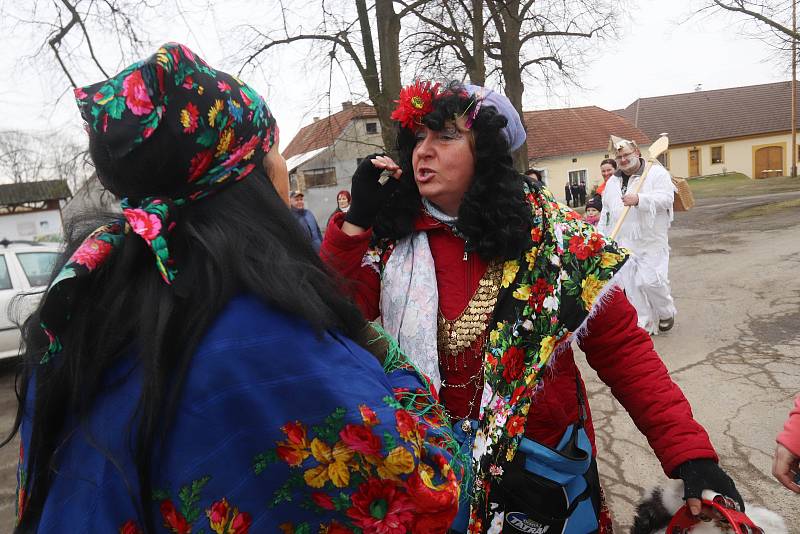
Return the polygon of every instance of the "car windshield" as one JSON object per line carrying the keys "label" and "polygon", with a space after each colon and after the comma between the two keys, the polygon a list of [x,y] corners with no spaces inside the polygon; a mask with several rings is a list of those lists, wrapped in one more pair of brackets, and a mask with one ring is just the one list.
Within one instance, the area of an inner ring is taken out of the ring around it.
{"label": "car windshield", "polygon": [[45,286],[48,283],[53,269],[58,257],[58,252],[43,251],[39,252],[32,252],[18,253],[17,256],[31,287]]}

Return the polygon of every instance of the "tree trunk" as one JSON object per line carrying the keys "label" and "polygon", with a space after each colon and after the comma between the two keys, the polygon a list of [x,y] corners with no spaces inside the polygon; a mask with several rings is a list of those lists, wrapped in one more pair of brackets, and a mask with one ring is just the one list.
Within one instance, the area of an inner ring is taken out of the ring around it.
{"label": "tree trunk", "polygon": [[381,85],[380,97],[373,98],[382,128],[382,136],[386,152],[393,155],[396,147],[396,127],[390,116],[394,106],[394,100],[398,98],[401,86],[399,39],[401,25],[399,16],[395,13],[392,0],[376,0],[375,4],[377,24],[380,63]]}
{"label": "tree trunk", "polygon": [[472,84],[480,86],[484,86],[486,81],[485,54],[484,32],[483,0],[472,0],[472,16],[473,44],[472,63],[468,68],[468,75]]}
{"label": "tree trunk", "polygon": [[[524,118],[522,106],[524,87],[520,62],[521,40],[521,21],[523,17],[519,12],[519,1],[506,2],[502,12],[504,31],[500,36],[502,49],[501,67],[505,84],[505,93],[518,113],[524,124]],[[514,154],[514,165],[520,172],[524,172],[528,167],[527,140]]]}

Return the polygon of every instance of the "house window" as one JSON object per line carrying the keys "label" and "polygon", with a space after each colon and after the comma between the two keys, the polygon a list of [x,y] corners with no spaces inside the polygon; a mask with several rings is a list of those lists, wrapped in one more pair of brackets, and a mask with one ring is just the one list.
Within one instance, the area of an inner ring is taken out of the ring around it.
{"label": "house window", "polygon": [[719,164],[724,163],[723,150],[723,146],[713,146],[710,148],[711,156],[711,164]]}
{"label": "house window", "polygon": [[366,125],[366,133],[369,134],[377,134],[378,132],[377,123],[375,122],[367,122]]}
{"label": "house window", "polygon": [[334,185],[337,183],[335,169],[336,168],[330,168],[312,169],[303,171],[306,187],[310,188],[315,187]]}
{"label": "house window", "polygon": [[664,168],[669,169],[669,154],[668,152],[664,152],[660,155],[659,155],[657,159],[661,164]]}
{"label": "house window", "polygon": [[582,169],[584,170],[569,171],[568,175],[570,184],[578,184],[582,182],[586,183],[587,173],[587,169]]}

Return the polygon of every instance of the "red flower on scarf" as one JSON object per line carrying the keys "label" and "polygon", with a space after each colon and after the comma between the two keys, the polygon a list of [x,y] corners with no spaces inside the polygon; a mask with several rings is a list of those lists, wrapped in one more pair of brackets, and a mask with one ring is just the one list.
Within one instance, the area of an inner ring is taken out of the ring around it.
{"label": "red flower on scarf", "polygon": [[596,255],[602,251],[605,245],[604,237],[599,233],[593,232],[588,240],[588,246],[593,254],[591,255]]}
{"label": "red flower on scarf", "polygon": [[79,87],[74,89],[74,94],[75,98],[81,100],[85,99],[88,96],[84,89]]}
{"label": "red flower on scarf", "polygon": [[251,158],[255,149],[259,145],[260,141],[259,137],[255,136],[234,150],[222,165],[229,169],[240,162],[242,159],[246,160]]}
{"label": "red flower on scarf", "polygon": [[553,286],[549,284],[545,278],[538,278],[533,286],[531,286],[531,292],[528,303],[536,312],[542,312],[544,300],[553,292],[554,288]]}
{"label": "red flower on scarf", "polygon": [[414,432],[418,429],[418,423],[416,418],[412,414],[405,410],[397,410],[395,413],[397,431],[403,439],[409,440]]}
{"label": "red flower on scarf", "polygon": [[198,126],[199,109],[190,101],[185,108],[180,111],[180,121],[183,127],[184,133],[194,133]]}
{"label": "red flower on scarf", "polygon": [[246,512],[241,512],[234,516],[228,527],[227,533],[232,534],[248,534],[250,526],[252,525],[252,516]]}
{"label": "red flower on scarf", "polygon": [[566,220],[580,220],[582,216],[578,213],[574,211],[571,210],[566,213]]}
{"label": "red flower on scarf", "polygon": [[276,448],[276,454],[290,466],[294,467],[298,466],[310,455],[310,451],[308,450],[309,444],[307,440],[305,427],[300,422],[291,422],[284,425],[281,429],[287,436],[287,440],[279,442]]}
{"label": "red flower on scarf", "polygon": [[194,155],[190,163],[189,175],[188,182],[191,183],[201,177],[208,169],[213,161],[213,149],[208,149]]}
{"label": "red flower on scarf", "polygon": [[191,526],[184,516],[177,510],[171,500],[168,499],[163,501],[160,506],[160,512],[164,521],[164,526],[174,533],[179,534],[189,534],[191,531]]}
{"label": "red flower on scarf", "polygon": [[458,484],[454,473],[450,472],[449,484],[443,484],[434,488],[424,482],[417,470],[406,481],[407,492],[417,513],[411,531],[417,534],[435,534],[447,531],[457,512],[459,495]]}
{"label": "red flower on scarf", "polygon": [[339,435],[342,441],[349,449],[367,456],[373,456],[380,455],[382,447],[380,438],[374,434],[370,428],[363,425],[348,424],[340,431]]}
{"label": "red flower on scarf", "polygon": [[218,89],[222,92],[229,92],[231,91],[231,87],[227,82],[223,81],[218,81],[217,84]]}
{"label": "red flower on scarf", "polygon": [[531,231],[531,238],[534,243],[540,243],[542,239],[542,232],[541,228],[537,226],[538,227],[534,227]]}
{"label": "red flower on scarf", "polygon": [[503,374],[503,378],[509,383],[513,382],[521,377],[524,369],[524,351],[518,347],[509,347],[501,358],[501,363],[504,367]]}
{"label": "red flower on scarf", "polygon": [[227,501],[224,497],[222,500],[213,503],[210,508],[206,511],[206,515],[209,520],[209,524],[214,532],[220,532],[228,522],[231,510]]}
{"label": "red flower on scarf", "polygon": [[352,530],[334,521],[329,526],[327,530],[327,534],[353,534]]}
{"label": "red flower on scarf", "polygon": [[410,531],[410,524],[414,517],[414,506],[406,494],[401,491],[393,481],[372,478],[360,486],[357,492],[352,495],[351,500],[352,505],[347,511],[347,515],[353,520],[354,524],[365,532],[377,534],[404,534]]}
{"label": "red flower on scarf", "polygon": [[139,527],[133,520],[130,520],[125,523],[119,528],[119,534],[142,534],[142,530]]}
{"label": "red flower on scarf", "polygon": [[187,76],[184,81],[182,85],[183,88],[188,90],[192,89],[194,82],[192,77],[191,76]]}
{"label": "red flower on scarf", "polygon": [[312,499],[317,506],[326,510],[334,510],[335,508],[332,498],[328,494],[321,492],[314,492],[310,495]]}
{"label": "red flower on scarf", "polygon": [[141,209],[124,209],[123,213],[126,219],[135,233],[139,235],[149,243],[159,235],[162,225],[161,221],[157,215],[145,211]]}
{"label": "red flower on scarf", "polygon": [[145,115],[151,112],[154,108],[140,70],[136,69],[123,80],[123,89],[122,93],[125,97],[127,107],[137,116]]}
{"label": "red flower on scarf", "polygon": [[578,260],[585,260],[592,254],[592,249],[587,245],[583,236],[581,235],[577,235],[570,238],[568,250],[574,254]]}
{"label": "red flower on scarf", "polygon": [[77,263],[84,266],[91,271],[95,269],[105,258],[112,250],[111,244],[105,241],[95,238],[89,238],[73,253],[70,259],[70,263]]}
{"label": "red flower on scarf", "polygon": [[525,428],[526,418],[522,416],[518,415],[513,416],[509,417],[506,423],[506,430],[510,437],[513,437],[523,432]]}
{"label": "red flower on scarf", "polygon": [[439,83],[431,86],[431,82],[422,82],[418,80],[414,84],[402,88],[400,92],[399,99],[395,101],[398,105],[391,115],[391,119],[398,121],[402,127],[409,128],[413,128],[417,125],[421,124],[421,119],[433,110],[432,102],[438,93]]}
{"label": "red flower on scarf", "polygon": [[376,414],[371,408],[363,404],[359,405],[359,409],[363,422],[368,426],[374,426],[379,423],[378,418]]}
{"label": "red flower on scarf", "polygon": [[516,388],[513,393],[508,403],[513,406],[517,404],[519,400],[526,391],[527,387],[523,385]]}

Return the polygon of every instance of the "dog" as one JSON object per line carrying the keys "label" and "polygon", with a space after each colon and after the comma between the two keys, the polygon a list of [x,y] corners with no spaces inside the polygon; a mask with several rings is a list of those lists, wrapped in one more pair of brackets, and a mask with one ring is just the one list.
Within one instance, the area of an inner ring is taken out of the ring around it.
{"label": "dog", "polygon": [[[664,534],[670,521],[675,514],[684,504],[683,493],[684,493],[683,482],[679,480],[671,480],[661,486],[657,486],[650,491],[645,499],[638,504],[633,526],[629,534]],[[762,529],[764,534],[790,534],[783,519],[777,514],[763,507],[746,505],[746,513],[753,523]],[[706,534],[729,533],[733,532],[729,525],[716,521],[698,523],[692,530],[692,534]]]}

